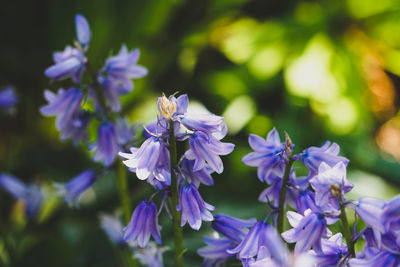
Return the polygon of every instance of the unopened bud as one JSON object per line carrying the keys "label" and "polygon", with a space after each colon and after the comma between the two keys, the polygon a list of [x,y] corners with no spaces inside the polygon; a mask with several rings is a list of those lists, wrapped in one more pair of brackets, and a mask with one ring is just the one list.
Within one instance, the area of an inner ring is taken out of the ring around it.
{"label": "unopened bud", "polygon": [[332,184],[330,187],[330,192],[332,196],[337,197],[338,197],[341,191],[341,188],[339,184]]}
{"label": "unopened bud", "polygon": [[289,136],[287,132],[285,132],[285,134],[286,146],[285,151],[288,157],[290,157],[293,151],[293,144],[290,137]]}
{"label": "unopened bud", "polygon": [[163,94],[161,98],[159,98],[159,103],[158,103],[161,116],[166,117],[164,118],[170,119],[173,113],[175,113],[177,108],[176,103],[175,101],[172,101],[169,99]]}

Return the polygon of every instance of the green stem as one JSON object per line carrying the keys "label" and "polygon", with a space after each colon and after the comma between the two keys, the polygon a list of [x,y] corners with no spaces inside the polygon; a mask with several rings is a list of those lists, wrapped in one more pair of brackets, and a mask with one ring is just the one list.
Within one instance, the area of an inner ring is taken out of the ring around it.
{"label": "green stem", "polygon": [[345,206],[343,205],[343,201],[341,195],[341,193],[339,193],[338,200],[339,200],[340,208],[341,212],[340,217],[342,223],[344,236],[346,240],[347,247],[350,254],[354,259],[355,255],[356,257],[355,252],[354,244],[352,236],[350,232],[349,226],[346,213]]}
{"label": "green stem", "polygon": [[118,188],[121,200],[122,207],[123,211],[124,224],[128,224],[130,219],[131,213],[131,209],[129,197],[129,193],[127,185],[127,180],[126,169],[122,162],[123,161],[117,161],[116,175]]}
{"label": "green stem", "polygon": [[169,137],[170,145],[169,149],[170,153],[170,158],[171,180],[171,190],[172,210],[174,233],[174,251],[175,267],[184,267],[183,254],[183,233],[182,228],[180,225],[181,217],[181,213],[175,209],[179,202],[179,196],[177,182],[177,178],[175,174],[174,170],[177,166],[177,157],[176,140],[174,134],[174,122],[170,119],[170,139]]}
{"label": "green stem", "polygon": [[283,231],[284,213],[285,210],[284,207],[287,191],[287,186],[289,179],[290,172],[294,161],[293,161],[292,157],[289,157],[288,162],[286,165],[283,179],[279,202],[279,210],[277,224],[277,229],[280,235]]}

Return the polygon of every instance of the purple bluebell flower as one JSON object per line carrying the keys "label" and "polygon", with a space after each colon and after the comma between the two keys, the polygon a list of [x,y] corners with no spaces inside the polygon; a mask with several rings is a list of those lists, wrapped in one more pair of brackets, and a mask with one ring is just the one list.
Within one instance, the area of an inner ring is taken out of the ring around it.
{"label": "purple bluebell flower", "polygon": [[150,235],[152,235],[155,241],[159,244],[161,244],[161,238],[159,230],[157,211],[157,208],[154,202],[145,199],[137,206],[132,215],[130,222],[124,230],[124,239],[127,243],[132,240],[137,240],[140,247],[143,248],[147,245],[150,239]]}
{"label": "purple bluebell flower", "polygon": [[380,247],[381,241],[381,234],[386,232],[384,225],[384,221],[382,219],[383,209],[387,201],[370,197],[364,197],[359,199],[358,203],[356,206],[355,211],[360,218],[372,229],[375,237],[375,239]]}
{"label": "purple bluebell flower", "polygon": [[176,210],[183,212],[181,214],[181,226],[183,226],[188,222],[191,228],[195,230],[199,230],[203,221],[213,221],[213,216],[210,211],[213,211],[215,208],[211,205],[205,202],[200,195],[196,186],[192,183],[188,184],[181,185],[179,196],[179,205]]}
{"label": "purple bluebell flower", "polygon": [[119,94],[125,94],[129,92],[134,88],[133,84],[132,79],[140,78],[144,76],[148,73],[147,69],[141,66],[137,65],[137,63],[140,54],[138,49],[128,52],[127,46],[123,45],[120,50],[118,55],[111,57],[106,60],[105,65],[102,70],[106,73],[108,79],[112,81],[113,85],[113,89]]}
{"label": "purple bluebell flower", "polygon": [[273,233],[274,229],[272,229],[272,226],[263,222],[257,222],[249,231],[242,241],[233,249],[227,251],[232,254],[237,254],[238,258],[242,259],[251,258],[257,255],[261,247],[267,248],[270,253],[269,255],[272,255],[280,260],[281,257],[285,257],[285,252],[282,256],[282,251],[287,251],[281,247],[283,246],[282,242],[276,244],[276,240],[279,239],[279,235]]}
{"label": "purple bluebell flower", "polygon": [[69,203],[78,200],[82,193],[92,186],[96,180],[96,178],[95,173],[91,170],[86,170],[73,178],[63,186],[65,197],[66,202]]}
{"label": "purple bluebell flower", "polygon": [[231,239],[239,243],[241,242],[248,232],[248,228],[254,225],[258,221],[254,218],[246,220],[240,219],[223,214],[217,214],[214,216],[214,220],[211,225],[213,229]]}
{"label": "purple bluebell flower", "polygon": [[234,248],[235,244],[233,241],[227,238],[221,238],[217,236],[215,237],[203,237],[203,241],[207,245],[197,250],[197,253],[204,258],[203,264],[202,265],[203,267],[224,266],[226,260],[234,256],[226,251]]}
{"label": "purple bluebell flower", "polygon": [[125,243],[125,241],[123,237],[123,226],[120,220],[116,217],[112,215],[102,214],[99,216],[100,220],[100,225],[101,227],[105,232],[110,240],[114,243],[118,245],[126,244]]}
{"label": "purple bluebell flower", "polygon": [[[315,198],[316,204],[325,210],[336,209],[336,210],[340,209],[338,198],[337,193],[342,195],[339,197],[344,200],[344,194],[348,192],[353,188],[353,184],[346,179],[346,165],[342,162],[337,163],[335,166],[331,167],[323,161],[319,167],[317,175],[310,180],[311,185],[315,191]],[[339,186],[339,192],[331,192],[332,186]]]}
{"label": "purple bluebell flower", "polygon": [[157,102],[159,112],[162,117],[166,119],[177,120],[179,115],[183,115],[186,113],[188,106],[189,102],[187,94],[182,94],[184,95],[180,95],[177,99],[174,95],[171,95],[168,99],[164,94],[162,97],[158,97]]}
{"label": "purple bluebell flower", "polygon": [[80,110],[74,115],[72,119],[68,125],[61,133],[60,139],[65,140],[71,138],[75,144],[79,143],[79,141],[88,139],[87,138],[87,128],[90,122],[91,118],[90,114],[86,111]]}
{"label": "purple bluebell flower", "polygon": [[39,186],[35,184],[27,185],[15,177],[11,175],[3,173],[0,173],[0,186],[7,191],[17,199],[23,201],[25,205],[25,212],[28,217],[33,217],[39,210],[41,206],[43,198],[42,190]]}
{"label": "purple bluebell flower", "polygon": [[[132,147],[131,149],[131,153],[126,153],[120,152],[119,155],[125,158],[123,162],[131,171],[136,172],[137,177],[142,180],[146,179],[152,174],[156,171],[158,165],[162,165],[169,169],[169,155],[168,150],[165,144],[158,137],[152,136],[143,143],[139,149]],[[163,181],[162,176],[154,175],[156,179],[160,179],[160,181]]]}
{"label": "purple bluebell flower", "polygon": [[268,177],[276,166],[284,161],[285,157],[284,151],[285,147],[285,144],[281,142],[277,131],[274,127],[267,135],[266,140],[256,135],[251,134],[249,137],[249,143],[254,152],[252,152],[243,157],[242,162],[247,165],[254,167],[258,167],[258,178],[263,182],[268,180]]}
{"label": "purple bluebell flower", "polygon": [[310,147],[302,152],[301,154],[295,156],[295,159],[303,162],[312,174],[317,173],[319,167],[322,162],[324,162],[328,165],[332,167],[336,165],[341,161],[346,167],[349,161],[347,158],[338,155],[340,151],[340,147],[335,143],[331,143],[327,140],[324,145],[320,147]]}
{"label": "purple bluebell flower", "polygon": [[310,210],[305,210],[304,216],[298,213],[290,211],[287,212],[287,217],[292,228],[281,234],[284,240],[290,243],[296,243],[295,248],[295,253],[298,254],[307,251],[312,247],[317,253],[322,253],[321,243],[321,239],[327,237],[329,233],[327,229],[327,222],[325,218],[322,214],[314,212]]}
{"label": "purple bluebell flower", "polygon": [[303,214],[307,209],[311,209],[313,211],[319,211],[320,209],[315,203],[315,193],[312,191],[308,189],[304,190],[302,190],[300,191],[296,200],[296,209],[298,213]]}
{"label": "purple bluebell flower", "polygon": [[72,46],[68,46],[61,52],[57,52],[53,54],[53,59],[55,64],[47,68],[44,73],[46,76],[52,80],[63,80],[67,78],[71,78],[75,83],[79,83],[81,78],[82,74],[86,67],[87,59],[82,51],[76,48],[70,47]]}
{"label": "purple bluebell flower", "polygon": [[13,107],[18,101],[18,99],[15,93],[15,89],[12,87],[8,87],[10,88],[6,88],[0,91],[0,109],[8,109]]}
{"label": "purple bluebell flower", "polygon": [[80,106],[83,96],[82,92],[75,88],[71,88],[67,90],[61,89],[58,90],[57,94],[47,90],[43,93],[45,97],[48,102],[48,104],[40,108],[41,113],[46,116],[56,116],[56,129],[62,132],[65,131],[69,131],[76,125],[74,125],[77,115],[81,111]]}
{"label": "purple bluebell flower", "polygon": [[343,257],[347,255],[348,252],[346,244],[342,240],[342,233],[338,233],[327,239],[322,239],[321,241],[322,249],[322,253],[310,252],[314,257],[316,262],[316,266],[321,267],[336,267]]}
{"label": "purple bluebell flower", "polygon": [[397,253],[395,254],[389,251],[383,250],[380,251],[380,252],[376,254],[371,257],[360,259],[354,258],[349,260],[349,266],[352,267],[368,267],[372,266],[377,267],[398,267],[400,264],[400,255]]}
{"label": "purple bluebell flower", "polygon": [[382,220],[384,223],[386,230],[389,231],[392,227],[393,229],[392,224],[395,225],[400,225],[400,195],[398,195],[386,203],[383,209]]}
{"label": "purple bluebell flower", "polygon": [[157,247],[157,245],[153,242],[149,242],[147,246],[145,248],[139,249],[134,249],[134,257],[138,259],[140,263],[146,266],[157,267],[162,267],[164,266],[162,258],[162,254],[169,249],[166,247]]}
{"label": "purple bluebell flower", "polygon": [[203,169],[197,171],[193,171],[195,161],[184,158],[181,163],[181,172],[186,179],[188,181],[194,183],[198,188],[200,184],[211,186],[215,183],[214,182],[211,174],[215,171],[210,168],[210,167],[206,165]]}
{"label": "purple bluebell flower", "polygon": [[[187,128],[192,131],[200,131],[211,134],[212,133],[216,133],[225,131],[224,130],[223,117],[212,114],[198,114],[186,113],[185,115],[181,117],[179,121]],[[220,139],[223,137],[219,138]]]}
{"label": "purple bluebell flower", "polygon": [[230,143],[224,143],[219,140],[212,135],[208,135],[201,131],[196,131],[189,137],[189,141],[190,149],[185,153],[185,157],[191,160],[195,160],[193,171],[198,171],[204,168],[206,162],[215,171],[220,174],[223,170],[223,163],[219,155],[226,155],[232,152],[234,148],[234,145]]}
{"label": "purple bluebell flower", "polygon": [[99,126],[98,131],[98,138],[97,142],[92,145],[92,149],[96,150],[94,157],[94,161],[103,161],[104,165],[108,167],[112,164],[120,149],[118,145],[117,135],[115,127],[111,122],[105,122]]}
{"label": "purple bluebell flower", "polygon": [[79,14],[78,13],[75,17],[75,21],[76,29],[77,39],[79,43],[85,51],[86,51],[90,42],[91,36],[90,28],[88,22],[84,16]]}

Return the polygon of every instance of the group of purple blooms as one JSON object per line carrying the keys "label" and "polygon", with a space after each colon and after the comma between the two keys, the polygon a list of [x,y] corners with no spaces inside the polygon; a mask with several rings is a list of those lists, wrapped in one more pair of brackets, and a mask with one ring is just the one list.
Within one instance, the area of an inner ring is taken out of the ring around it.
{"label": "group of purple blooms", "polygon": [[[167,214],[179,212],[181,228],[187,223],[193,230],[199,230],[203,221],[212,221],[211,226],[215,231],[211,237],[204,237],[205,247],[199,249],[198,254],[204,258],[203,266],[223,266],[228,262],[238,260],[245,266],[255,267],[286,266],[400,266],[400,195],[388,201],[366,197],[353,202],[344,197],[354,186],[346,178],[347,159],[339,155],[339,145],[327,141],[322,147],[311,147],[296,155],[293,154],[294,146],[288,136],[282,143],[276,129],[271,130],[266,139],[251,134],[248,143],[254,151],[245,156],[242,161],[248,166],[257,167],[258,180],[269,185],[259,196],[259,201],[267,203],[269,212],[263,221],[258,221],[254,218],[244,220],[223,214],[212,214],[214,207],[204,201],[199,192],[199,185],[213,186],[212,173],[223,173],[223,164],[220,156],[230,154],[234,148],[233,144],[221,142],[228,132],[222,117],[211,114],[193,114],[187,111],[189,103],[187,95],[159,97],[157,101],[159,114],[155,122],[144,127],[143,135],[146,139],[140,147],[131,147],[135,130],[120,115],[121,105],[118,97],[133,90],[132,79],[146,76],[146,68],[137,65],[139,54],[137,49],[130,52],[123,46],[118,55],[107,59],[104,66],[96,73],[90,68],[86,55],[91,37],[89,25],[83,16],[76,15],[77,40],[73,47],[67,46],[63,52],[54,53],[55,64],[44,72],[52,80],[63,80],[70,77],[75,85],[66,90],[61,89],[56,93],[45,91],[45,97],[49,103],[40,109],[43,115],[56,117],[56,127],[61,133],[61,140],[70,138],[75,142],[87,142],[87,128],[94,117],[101,122],[97,132],[97,141],[88,146],[94,151],[94,161],[102,161],[105,167],[111,167],[119,153],[124,163],[141,180],[145,180],[157,191],[135,208],[130,221],[125,228],[117,217],[110,215],[101,215],[101,225],[112,241],[121,246],[129,245],[133,249],[134,257],[147,266],[162,266],[162,253],[167,249],[150,242],[150,235],[158,244],[162,243],[158,218],[164,208]],[[26,203],[26,213],[30,218],[40,210],[44,192],[38,184],[27,185],[11,175],[3,173],[0,177],[0,186],[19,199]],[[86,170],[65,184],[55,186],[68,203],[78,203],[80,195],[95,183],[96,175],[92,170]],[[174,162],[170,157],[176,157],[175,141],[188,142],[188,149]],[[355,211],[356,219],[351,232],[347,220],[346,211],[349,207]],[[303,163],[308,170],[307,177],[296,177],[296,163]],[[341,232],[334,234],[327,227],[341,220],[345,241]],[[174,190],[178,191],[178,205],[167,206]],[[94,101],[94,111],[84,109],[82,103],[88,99]],[[360,238],[364,238],[364,248],[359,252],[355,252],[354,245]],[[283,217],[290,206],[286,216],[291,228],[283,232]],[[91,83],[81,82],[85,71],[89,72]],[[357,232],[358,219],[364,220],[365,227]],[[290,251],[285,243],[295,243],[294,252]],[[153,200],[155,196],[161,197],[159,208]]]}

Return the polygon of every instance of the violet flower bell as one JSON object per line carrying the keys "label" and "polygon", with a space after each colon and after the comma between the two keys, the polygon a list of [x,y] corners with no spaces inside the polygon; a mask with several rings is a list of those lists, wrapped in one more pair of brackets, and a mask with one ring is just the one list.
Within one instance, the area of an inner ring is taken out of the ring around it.
{"label": "violet flower bell", "polygon": [[137,240],[139,247],[143,248],[147,245],[150,239],[150,234],[158,244],[161,244],[161,239],[158,222],[157,208],[154,202],[150,200],[145,199],[137,206],[133,213],[129,224],[125,228],[124,239],[127,243],[132,240]]}
{"label": "violet flower bell", "polygon": [[15,93],[15,89],[12,87],[7,87],[9,88],[2,89],[0,92],[0,109],[11,109],[18,101],[18,99]]}
{"label": "violet flower bell", "polygon": [[322,239],[321,241],[322,249],[322,253],[316,253],[314,250],[309,253],[314,256],[316,267],[336,267],[341,261],[343,257],[347,255],[348,251],[347,246],[343,241],[341,233],[337,233],[328,239]]}
{"label": "violet flower bell", "polygon": [[98,138],[97,142],[92,145],[91,149],[96,150],[93,160],[97,162],[103,160],[104,166],[109,167],[114,161],[120,149],[118,143],[116,130],[114,125],[109,122],[105,122],[100,125],[98,129]]}
{"label": "violet flower bell", "polygon": [[368,267],[372,266],[377,267],[398,267],[400,264],[400,255],[398,252],[396,253],[384,250],[380,250],[379,252],[372,256],[367,258],[357,259],[359,258],[353,258],[349,260],[348,265],[351,267]]}
{"label": "violet flower bell", "polygon": [[76,32],[77,36],[77,40],[82,47],[84,51],[86,51],[90,42],[91,38],[91,34],[89,24],[85,17],[83,15],[77,14],[75,17]]}
{"label": "violet flower bell", "polygon": [[[150,177],[150,175],[154,174],[158,166],[163,166],[169,170],[169,152],[166,146],[161,139],[155,136],[151,136],[142,144],[140,148],[131,147],[131,153],[126,153],[120,152],[119,155],[127,160],[122,161],[131,171],[136,172],[137,177],[141,180],[145,180]],[[155,178],[163,182],[167,181],[161,175],[154,175]]]}
{"label": "violet flower bell", "polygon": [[294,251],[296,255],[297,254],[308,251],[311,247],[318,253],[322,253],[321,239],[329,236],[330,232],[327,228],[327,222],[324,216],[320,213],[314,212],[309,209],[305,211],[304,216],[298,213],[291,211],[287,211],[287,217],[290,224],[293,228],[286,231],[281,234],[284,240],[289,243],[296,243]]}
{"label": "violet flower bell", "polygon": [[400,229],[400,195],[397,195],[386,203],[383,209],[382,220],[384,223],[386,231],[388,231],[392,228],[398,228],[399,231]]}
{"label": "violet flower bell", "polygon": [[353,184],[346,179],[346,165],[342,162],[337,163],[335,166],[331,167],[323,161],[318,168],[318,174],[309,181],[312,187],[315,191],[315,200],[317,205],[326,211],[333,209],[340,210],[340,204],[338,198],[344,201],[344,194],[348,192],[353,188]]}
{"label": "violet flower bell", "polygon": [[77,201],[82,194],[95,183],[96,179],[95,173],[91,170],[86,170],[73,178],[60,188],[60,192],[64,195],[65,195],[65,200],[67,203],[71,203]]}
{"label": "violet flower bell", "polygon": [[214,216],[214,220],[211,225],[213,229],[238,243],[240,243],[247,234],[248,232],[248,227],[251,227],[258,221],[254,218],[246,220],[241,219],[233,217],[223,214],[217,214]]}
{"label": "violet flower bell", "polygon": [[214,218],[210,211],[213,211],[215,208],[211,205],[205,202],[202,198],[196,186],[192,183],[188,184],[185,184],[181,186],[179,194],[179,205],[176,210],[181,211],[181,226],[183,226],[188,222],[191,228],[195,230],[199,230],[203,221],[212,221]]}
{"label": "violet flower bell", "polygon": [[102,214],[99,217],[100,221],[100,225],[101,227],[105,232],[110,240],[114,243],[118,245],[122,245],[126,243],[123,237],[123,226],[120,220],[116,217],[112,215]]}
{"label": "violet flower bell", "polygon": [[207,164],[203,169],[196,171],[194,171],[194,165],[195,161],[184,158],[181,163],[181,167],[180,169],[182,174],[187,181],[194,183],[198,188],[200,184],[211,186],[215,184],[211,175],[214,171]]}
{"label": "violet flower bell", "polygon": [[347,158],[338,155],[340,151],[340,147],[335,143],[331,143],[328,141],[326,141],[325,144],[320,147],[316,147],[312,146],[305,150],[300,154],[295,156],[295,159],[303,162],[309,170],[311,176],[317,173],[319,167],[322,162],[332,167],[336,165],[341,161],[346,167],[349,161]]}
{"label": "violet flower bell", "polygon": [[234,148],[234,144],[228,143],[224,143],[219,140],[212,135],[208,135],[201,131],[196,131],[189,137],[189,141],[190,149],[185,153],[185,157],[191,160],[195,160],[193,170],[198,171],[204,168],[206,162],[215,171],[220,174],[223,170],[223,163],[219,155],[226,155],[231,153]]}
{"label": "violet flower bell", "polygon": [[216,236],[214,237],[203,237],[203,240],[206,246],[201,248],[196,251],[200,256],[204,258],[202,266],[203,267],[224,266],[226,260],[234,256],[226,251],[234,248],[235,244],[233,241],[227,238],[223,238]]}
{"label": "violet flower bell", "polygon": [[0,173],[0,187],[1,187],[12,195],[17,199],[22,201],[25,205],[25,212],[28,217],[33,217],[39,210],[41,206],[43,198],[43,194],[40,186],[35,184],[27,185],[14,176],[4,173]]}
{"label": "violet flower bell", "polygon": [[46,76],[52,80],[63,80],[67,78],[71,78],[75,83],[79,83],[81,79],[82,74],[86,67],[87,59],[82,51],[76,48],[70,47],[72,46],[68,46],[61,52],[55,52],[53,55],[53,59],[55,64],[47,68],[44,73]]}
{"label": "violet flower bell", "polygon": [[41,113],[46,116],[56,116],[56,127],[60,132],[69,131],[75,127],[76,116],[81,112],[80,106],[83,96],[82,92],[78,89],[72,87],[65,91],[64,89],[59,89],[57,94],[45,89],[44,95],[49,104],[41,107],[40,110]]}
{"label": "violet flower bell", "polygon": [[148,73],[147,69],[136,64],[139,59],[140,54],[138,49],[132,50],[130,53],[125,45],[123,45],[120,50],[118,55],[110,57],[106,60],[105,65],[102,70],[106,73],[108,79],[112,81],[113,86],[112,90],[116,91],[119,94],[125,94],[131,91],[134,87],[132,79],[140,78],[144,76]]}
{"label": "violet flower bell", "polygon": [[254,167],[258,167],[258,178],[263,182],[268,180],[268,177],[271,173],[274,167],[275,167],[281,163],[284,162],[285,156],[284,152],[285,148],[285,143],[281,143],[279,135],[276,129],[274,127],[267,135],[266,140],[256,135],[251,134],[249,137],[249,143],[251,147],[254,151],[248,154],[242,158],[242,162],[247,165]]}

